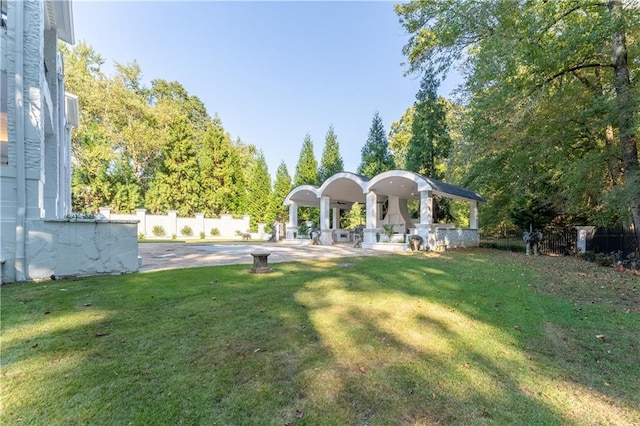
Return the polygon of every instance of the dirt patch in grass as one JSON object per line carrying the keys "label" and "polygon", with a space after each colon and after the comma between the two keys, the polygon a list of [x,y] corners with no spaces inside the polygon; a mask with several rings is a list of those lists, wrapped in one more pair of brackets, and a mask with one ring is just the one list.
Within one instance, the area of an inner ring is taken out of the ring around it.
{"label": "dirt patch in grass", "polygon": [[529,256],[519,253],[495,251],[495,256],[506,258],[520,265],[531,268],[540,278],[534,281],[533,290],[539,293],[553,295],[574,302],[589,304],[596,304],[614,307],[627,312],[640,312],[640,276],[630,271],[619,271],[611,267],[604,267],[578,258],[565,256]]}

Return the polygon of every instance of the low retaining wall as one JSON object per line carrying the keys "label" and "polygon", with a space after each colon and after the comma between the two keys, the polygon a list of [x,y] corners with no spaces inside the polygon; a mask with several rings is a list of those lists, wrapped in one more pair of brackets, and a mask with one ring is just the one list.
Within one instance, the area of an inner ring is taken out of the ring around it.
{"label": "low retaining wall", "polygon": [[138,271],[137,221],[112,221],[80,220],[75,221],[61,220],[38,220],[27,222],[27,236],[25,245],[26,277],[28,281],[44,279],[48,279],[52,276],[83,276],[103,274],[129,273]]}
{"label": "low retaining wall", "polygon": [[461,228],[437,228],[429,234],[429,243],[430,249],[445,248],[457,248],[478,247],[480,240],[478,231],[475,229]]}

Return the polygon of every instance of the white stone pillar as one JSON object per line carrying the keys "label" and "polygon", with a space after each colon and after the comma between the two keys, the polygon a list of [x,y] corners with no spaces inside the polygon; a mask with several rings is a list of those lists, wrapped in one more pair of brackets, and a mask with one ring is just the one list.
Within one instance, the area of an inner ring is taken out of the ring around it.
{"label": "white stone pillar", "polygon": [[374,192],[368,192],[366,198],[366,229],[373,229],[377,228],[378,220],[377,198],[377,194]]}
{"label": "white stone pillar", "polygon": [[168,231],[169,236],[173,237],[175,235],[176,237],[178,233],[177,228],[177,211],[175,210],[170,210],[167,212],[169,228]]}
{"label": "white stone pillar", "polygon": [[420,224],[425,225],[431,225],[433,222],[433,197],[431,191],[420,191]]}
{"label": "white stone pillar", "polygon": [[330,225],[330,215],[331,211],[330,204],[330,197],[326,196],[322,196],[320,200],[320,222],[319,226],[321,234],[320,240],[323,245],[332,245],[332,231]]}
{"label": "white stone pillar", "polygon": [[138,218],[138,234],[142,234],[146,236],[147,235],[146,226],[146,209],[142,208],[140,209],[135,209],[137,220]]}
{"label": "white stone pillar", "polygon": [[196,222],[197,226],[195,230],[194,231],[194,236],[200,237],[200,233],[203,232],[206,239],[205,222],[205,214],[203,213],[195,213]]}
{"label": "white stone pillar", "polygon": [[298,221],[298,206],[296,202],[292,202],[289,207],[289,221],[286,227],[286,239],[294,239],[297,237],[298,227],[297,223]]}
{"label": "white stone pillar", "polygon": [[378,223],[377,195],[374,191],[372,191],[367,193],[366,198],[366,228],[364,229],[363,242],[366,243],[376,243],[376,234]]}
{"label": "white stone pillar", "polygon": [[334,208],[332,209],[333,219],[332,217],[333,223],[333,229],[338,230],[336,229],[340,229],[340,221],[339,223],[340,217],[340,209],[338,208]]}
{"label": "white stone pillar", "polygon": [[109,207],[99,207],[98,209],[99,213],[105,217],[105,219],[110,220],[111,218],[111,208]]}
{"label": "white stone pillar", "polygon": [[478,202],[476,201],[470,201],[470,229],[478,229]]}
{"label": "white stone pillar", "polygon": [[589,236],[593,234],[595,227],[593,226],[576,226],[575,228],[577,231],[577,235],[576,248],[578,253],[586,253],[586,243]]}

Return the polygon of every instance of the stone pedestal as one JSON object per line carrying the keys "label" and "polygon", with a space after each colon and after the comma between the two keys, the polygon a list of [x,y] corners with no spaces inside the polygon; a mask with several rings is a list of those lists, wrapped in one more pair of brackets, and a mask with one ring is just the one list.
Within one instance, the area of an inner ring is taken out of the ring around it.
{"label": "stone pedestal", "polygon": [[253,266],[250,270],[251,273],[269,273],[274,271],[268,267],[268,261],[267,259],[270,253],[262,252],[259,252],[250,254],[253,256]]}

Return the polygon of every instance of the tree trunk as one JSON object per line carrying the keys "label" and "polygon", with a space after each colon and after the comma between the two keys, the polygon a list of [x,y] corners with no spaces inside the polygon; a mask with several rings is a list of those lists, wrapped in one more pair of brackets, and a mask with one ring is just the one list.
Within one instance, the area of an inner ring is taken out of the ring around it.
{"label": "tree trunk", "polygon": [[627,53],[625,25],[621,0],[610,0],[608,5],[615,28],[612,43],[615,77],[615,83],[620,144],[624,169],[625,187],[628,194],[633,223],[636,235],[640,235],[640,194],[638,190],[640,183],[640,167],[636,142],[636,132],[634,120],[634,101],[631,91],[631,83],[627,61]]}

